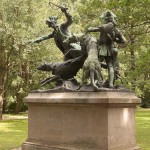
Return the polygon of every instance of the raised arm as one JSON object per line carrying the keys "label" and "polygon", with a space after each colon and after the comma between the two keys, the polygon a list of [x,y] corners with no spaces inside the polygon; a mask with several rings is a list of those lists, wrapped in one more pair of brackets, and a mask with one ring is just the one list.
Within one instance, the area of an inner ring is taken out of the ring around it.
{"label": "raised arm", "polygon": [[88,32],[101,32],[103,28],[103,26],[99,26],[101,27],[89,27],[87,31]]}
{"label": "raised arm", "polygon": [[61,24],[62,28],[63,28],[67,29],[73,22],[73,21],[72,17],[67,10],[69,9],[62,6],[61,9],[61,10],[65,15],[67,20],[65,20],[67,21]]}
{"label": "raised arm", "polygon": [[120,32],[117,28],[116,30],[116,34],[117,32],[115,41],[120,44],[125,43],[127,42],[126,38],[125,38],[121,32],[121,30]]}
{"label": "raised arm", "polygon": [[39,43],[43,41],[48,39],[53,38],[53,33],[49,34],[50,35],[40,37],[28,43]]}

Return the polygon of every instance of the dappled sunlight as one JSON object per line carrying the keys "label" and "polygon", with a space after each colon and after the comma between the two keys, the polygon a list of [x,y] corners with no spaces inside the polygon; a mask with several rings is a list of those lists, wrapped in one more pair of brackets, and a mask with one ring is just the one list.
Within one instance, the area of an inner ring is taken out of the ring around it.
{"label": "dappled sunlight", "polygon": [[136,137],[138,145],[144,150],[149,150],[150,146],[150,141],[149,143],[150,135],[150,111],[137,111],[136,114]]}
{"label": "dappled sunlight", "polygon": [[124,108],[123,111],[123,124],[126,125],[127,124],[129,119],[128,120],[129,114],[129,109],[128,108]]}
{"label": "dappled sunlight", "polygon": [[[150,112],[149,114],[150,111],[140,111],[136,113],[136,125],[139,126],[139,129],[143,129],[143,128],[147,130],[150,130]],[[146,133],[150,134],[149,132]]]}
{"label": "dappled sunlight", "polygon": [[9,150],[16,147],[20,147],[22,143],[26,140],[27,136],[27,119],[20,119],[14,120],[10,119],[12,120],[4,120],[0,121],[0,150]]}
{"label": "dappled sunlight", "polygon": [[141,119],[145,121],[150,121],[150,115],[148,119],[148,117],[137,117],[135,118]]}
{"label": "dappled sunlight", "polygon": [[0,132],[7,132],[11,131],[10,127],[9,129],[10,125],[9,123],[1,122],[0,123]]}
{"label": "dappled sunlight", "polygon": [[[0,124],[0,133],[3,132],[22,132],[22,124],[26,122],[26,120],[13,120],[11,121],[1,121]],[[16,127],[17,124],[17,129]]]}

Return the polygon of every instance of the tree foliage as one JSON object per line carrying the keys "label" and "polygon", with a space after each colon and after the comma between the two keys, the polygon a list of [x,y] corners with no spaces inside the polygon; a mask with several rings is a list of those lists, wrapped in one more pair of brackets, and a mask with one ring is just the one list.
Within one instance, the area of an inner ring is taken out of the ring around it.
{"label": "tree foliage", "polygon": [[[49,40],[36,45],[28,45],[27,41],[34,39],[40,36],[49,34],[52,30],[48,28],[45,23],[46,18],[53,15],[59,17],[59,22],[61,22],[65,19],[60,10],[49,5],[47,0],[39,1],[41,0],[13,0],[15,1],[2,0],[0,7],[0,58],[1,62],[0,67],[1,72],[0,77],[3,82],[3,90],[4,110],[10,110],[18,112],[20,111],[22,104],[22,100],[30,90],[39,88],[39,82],[43,77],[47,77],[50,73],[44,73],[40,72],[35,69],[40,63],[49,62],[61,61],[63,57],[59,50],[56,47],[53,40]],[[127,46],[124,48],[119,47],[119,57],[121,73],[126,86],[135,91],[137,95],[143,99],[143,106],[146,107],[150,104],[150,59],[150,42],[150,30],[149,26],[150,22],[150,14],[149,10],[150,2],[149,0],[140,0],[136,1],[132,0],[82,0],[52,0],[52,2],[59,4],[64,3],[68,5],[74,20],[74,23],[71,27],[71,32],[76,33],[85,32],[89,26],[99,26],[101,23],[100,16],[105,10],[110,9],[118,16],[118,27],[124,34],[127,39]]]}

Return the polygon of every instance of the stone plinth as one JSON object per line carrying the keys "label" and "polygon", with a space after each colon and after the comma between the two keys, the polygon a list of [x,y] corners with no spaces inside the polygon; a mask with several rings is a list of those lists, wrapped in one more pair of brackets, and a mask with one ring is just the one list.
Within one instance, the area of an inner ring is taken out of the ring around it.
{"label": "stone plinth", "polygon": [[22,146],[22,150],[141,150],[136,144],[135,121],[135,113],[136,105],[140,103],[140,99],[137,98],[133,93],[129,92],[115,92],[105,91],[103,92],[78,92],[56,93],[31,93],[25,98],[24,102],[28,105],[29,113],[28,135],[28,139],[24,142]]}

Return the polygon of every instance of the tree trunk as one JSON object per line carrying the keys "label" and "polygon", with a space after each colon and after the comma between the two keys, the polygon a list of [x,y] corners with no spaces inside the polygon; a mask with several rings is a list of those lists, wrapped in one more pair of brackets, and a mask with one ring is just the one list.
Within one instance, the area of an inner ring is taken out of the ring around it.
{"label": "tree trunk", "polygon": [[131,55],[131,70],[134,71],[135,71],[136,68],[135,63],[135,56],[134,49],[132,49],[131,51],[130,49]]}
{"label": "tree trunk", "polygon": [[4,63],[4,59],[5,55],[4,56],[5,52],[5,49],[3,45],[2,44],[3,41],[1,39],[0,44],[0,62],[1,60],[0,67],[0,120],[2,120],[3,105],[3,99],[2,95],[3,91],[3,84],[4,82],[3,83],[4,79],[4,65],[5,67]]}
{"label": "tree trunk", "polygon": [[3,108],[2,110],[3,106],[2,97],[0,94],[0,120],[2,120],[2,112]]}
{"label": "tree trunk", "polygon": [[15,114],[18,114],[20,110],[20,98],[18,93],[16,93],[16,105]]}
{"label": "tree trunk", "polygon": [[23,80],[24,78],[25,84],[28,84],[29,80],[29,66],[27,62],[26,62],[21,66],[22,70],[22,75],[21,73]]}
{"label": "tree trunk", "polygon": [[19,101],[17,101],[15,112],[15,114],[19,114],[19,110],[20,106]]}
{"label": "tree trunk", "polygon": [[[133,73],[134,72],[136,68],[135,57],[135,51],[133,47],[130,49],[130,54],[131,64],[130,69]],[[135,86],[136,81],[136,77],[133,77],[131,82],[132,86],[132,90],[134,90],[135,92],[136,84]],[[132,43],[131,42],[131,44],[132,44]]]}

